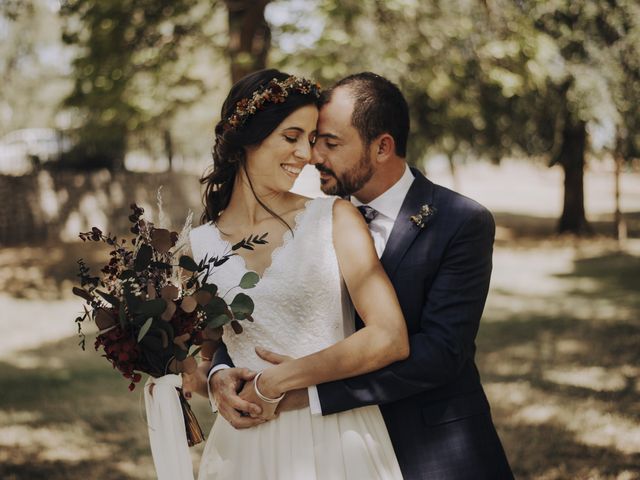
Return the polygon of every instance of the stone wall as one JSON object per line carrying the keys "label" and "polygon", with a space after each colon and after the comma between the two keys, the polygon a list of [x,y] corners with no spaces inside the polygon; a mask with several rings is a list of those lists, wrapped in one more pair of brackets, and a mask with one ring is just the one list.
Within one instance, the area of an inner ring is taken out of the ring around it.
{"label": "stone wall", "polygon": [[190,209],[195,213],[194,224],[197,224],[202,211],[201,188],[196,175],[172,172],[166,173],[123,172],[115,174],[105,171],[86,173],[41,171],[33,174],[17,177],[0,175],[0,245],[12,245],[30,243],[38,244],[50,241],[75,241],[79,231],[85,231],[94,226],[116,234],[122,234],[128,231],[129,204],[133,202],[145,208],[145,217],[158,224],[157,191],[162,186],[163,208],[171,228],[180,230]]}

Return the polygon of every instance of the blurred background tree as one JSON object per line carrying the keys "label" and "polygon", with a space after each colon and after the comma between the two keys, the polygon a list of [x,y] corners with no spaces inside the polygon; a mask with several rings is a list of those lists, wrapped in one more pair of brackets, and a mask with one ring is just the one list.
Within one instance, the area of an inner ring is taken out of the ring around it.
{"label": "blurred background tree", "polygon": [[230,64],[231,78],[233,83],[250,73],[265,68],[267,64],[267,59],[271,44],[271,29],[265,18],[265,8],[272,0],[224,0],[228,13],[228,55]]}
{"label": "blurred background tree", "polygon": [[155,131],[161,135],[165,151],[170,161],[173,155],[173,144],[169,124],[177,110],[196,101],[203,95],[205,88],[204,81],[193,74],[193,63],[197,57],[194,53],[199,46],[207,43],[202,28],[211,17],[210,3],[197,0],[168,1],[156,0],[137,1],[119,0],[104,2],[97,0],[69,0],[62,5],[61,14],[65,20],[64,42],[77,47],[80,53],[73,61],[74,88],[64,105],[74,108],[79,116],[80,125],[77,131],[77,153],[85,166],[104,167],[121,170],[131,134]]}
{"label": "blurred background tree", "polygon": [[520,3],[522,20],[532,23],[536,33],[553,39],[561,75],[548,76],[545,88],[532,91],[543,99],[547,107],[541,110],[537,123],[554,125],[554,139],[550,153],[550,165],[561,164],[565,174],[564,207],[558,228],[560,232],[567,231],[577,233],[589,232],[590,228],[585,217],[583,179],[587,152],[598,155],[606,149],[618,151],[617,157],[630,159],[640,153],[640,136],[628,136],[629,127],[637,125],[639,112],[635,106],[640,98],[640,41],[640,5],[634,1],[563,1],[550,2],[536,1]]}
{"label": "blurred background tree", "polygon": [[[78,278],[75,258],[82,257],[99,269],[104,255],[88,253],[76,234],[96,226],[115,233],[127,231],[128,203],[135,201],[151,219],[181,226],[187,209],[202,211],[197,178],[211,161],[214,125],[232,81],[253,70],[271,66],[319,80],[326,86],[345,75],[369,69],[397,82],[411,104],[412,132],[409,160],[437,182],[455,188],[492,209],[497,223],[491,291],[478,337],[478,361],[495,420],[517,479],[596,478],[606,480],[640,478],[639,404],[640,380],[640,298],[637,281],[640,263],[640,0],[201,0],[0,0],[0,312],[0,478],[97,479],[155,479],[145,426],[138,403],[97,355],[79,351],[73,322],[78,304],[69,291]],[[25,150],[24,135],[53,129],[69,133],[76,139],[75,157],[53,156],[45,162]],[[297,186],[310,195],[318,184],[312,168],[306,168]],[[204,428],[213,421],[205,399],[193,399]],[[561,231],[599,234],[585,239],[552,235],[558,226]],[[610,238],[616,196],[615,234],[624,239],[626,218],[629,240],[619,243]],[[156,204],[160,185],[165,200],[162,216]],[[33,328],[17,328],[16,319],[30,319]],[[203,446],[193,452],[196,464]]]}
{"label": "blurred background tree", "polygon": [[[252,71],[272,65],[314,77],[327,85],[350,73],[365,70],[375,71],[398,83],[411,104],[413,126],[409,161],[421,165],[426,157],[446,156],[455,179],[456,164],[472,159],[485,159],[498,164],[504,157],[523,157],[561,167],[564,172],[564,204],[557,231],[584,234],[591,231],[585,215],[583,177],[588,158],[615,157],[619,170],[631,159],[640,156],[639,112],[640,88],[640,4],[634,0],[462,0],[422,2],[414,0],[224,0],[130,1],[69,0],[61,4],[60,16],[64,21],[64,41],[73,51],[72,88],[63,105],[75,120],[77,162],[83,168],[104,166],[120,169],[126,153],[138,147],[171,160],[176,155],[202,152],[210,142],[210,127],[222,93],[234,81]],[[18,26],[35,25],[33,11],[46,0],[23,3],[3,0],[3,21],[17,30]],[[3,75],[8,78],[20,54],[25,57],[38,37],[23,44],[10,35]]]}
{"label": "blurred background tree", "polygon": [[44,2],[28,0],[0,0],[0,81],[2,85],[0,89],[0,135],[16,128],[58,126],[63,129],[66,125],[64,116],[60,115],[57,107],[68,91],[71,83],[68,77],[70,72],[65,67],[69,57],[62,47],[59,36],[60,20]]}
{"label": "blurred background tree", "polygon": [[230,66],[231,80],[235,81],[250,72],[264,68],[271,43],[270,28],[263,16],[268,1],[228,0],[219,3],[196,0],[134,2],[127,0],[104,2],[96,0],[69,0],[60,11],[66,21],[64,43],[78,47],[81,53],[73,61],[75,85],[64,106],[75,108],[81,116],[76,138],[76,154],[85,166],[121,169],[132,135],[148,143],[148,132],[154,132],[171,166],[175,148],[170,125],[177,112],[201,99],[207,88],[205,81],[194,72],[197,49],[206,48],[223,49],[212,41],[207,30],[216,11],[226,7],[228,22],[228,42],[224,50]]}
{"label": "blurred background tree", "polygon": [[639,157],[640,139],[637,128],[640,112],[636,107],[640,90],[638,63],[640,56],[640,5],[634,1],[559,0],[551,1],[456,0],[447,2],[324,0],[319,3],[319,10],[324,16],[324,30],[316,43],[295,59],[301,68],[306,67],[327,84],[351,72],[368,69],[392,79],[400,85],[411,106],[413,123],[410,160],[418,163],[426,154],[444,154],[449,160],[454,174],[455,159],[486,158],[498,163],[504,156],[525,156],[561,166],[565,173],[563,211],[558,223],[558,231],[582,234],[591,232],[584,211],[583,178],[587,153],[601,154],[608,149],[616,150],[619,161]]}

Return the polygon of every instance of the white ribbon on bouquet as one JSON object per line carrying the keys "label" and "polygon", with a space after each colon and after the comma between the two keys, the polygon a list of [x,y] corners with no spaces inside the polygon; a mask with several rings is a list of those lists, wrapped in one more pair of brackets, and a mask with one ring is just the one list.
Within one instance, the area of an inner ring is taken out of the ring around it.
{"label": "white ribbon on bouquet", "polygon": [[151,449],[158,480],[193,480],[193,468],[187,440],[185,422],[177,388],[182,388],[182,376],[174,374],[170,374],[157,378],[149,377],[144,388],[145,405]]}

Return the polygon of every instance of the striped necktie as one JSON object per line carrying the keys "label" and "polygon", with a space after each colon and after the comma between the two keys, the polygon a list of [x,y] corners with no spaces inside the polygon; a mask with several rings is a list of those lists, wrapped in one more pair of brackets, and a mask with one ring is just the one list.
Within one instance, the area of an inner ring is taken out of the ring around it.
{"label": "striped necktie", "polygon": [[371,207],[367,205],[362,205],[357,207],[357,208],[364,218],[367,224],[369,224],[376,218],[379,213],[378,211]]}

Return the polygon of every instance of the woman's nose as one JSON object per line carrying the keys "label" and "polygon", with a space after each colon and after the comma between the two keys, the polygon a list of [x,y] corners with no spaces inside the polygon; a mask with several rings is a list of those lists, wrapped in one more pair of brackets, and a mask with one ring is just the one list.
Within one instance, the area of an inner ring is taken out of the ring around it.
{"label": "woman's nose", "polygon": [[311,146],[308,142],[300,141],[298,147],[295,152],[295,156],[299,159],[304,161],[308,163],[311,159],[312,155],[312,151]]}

